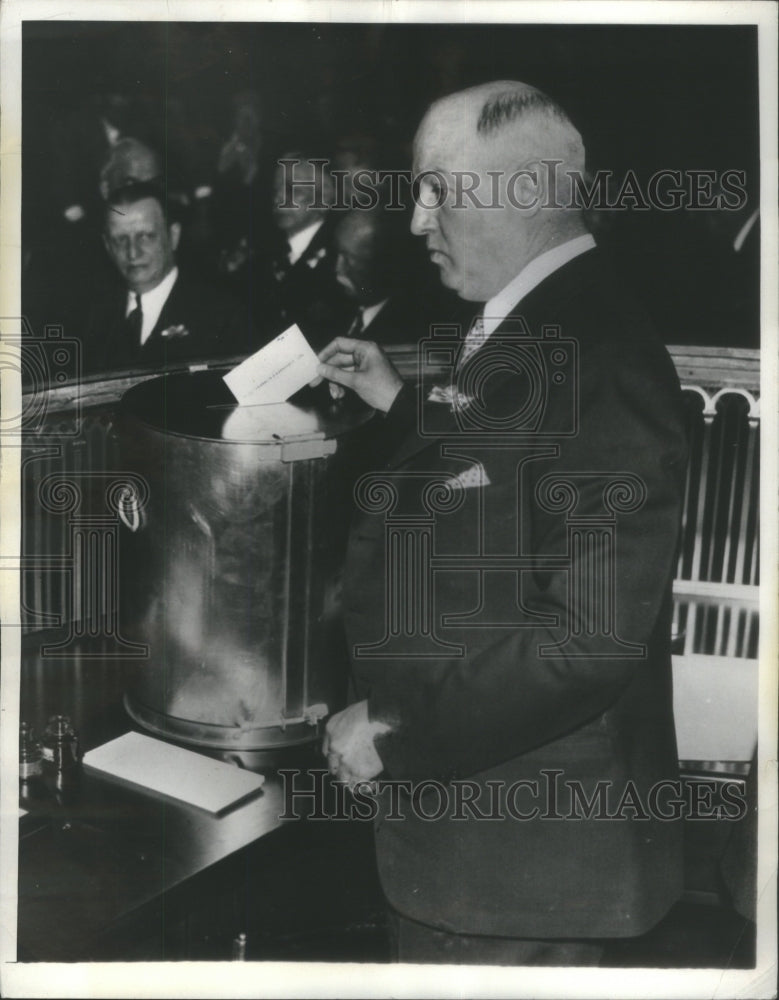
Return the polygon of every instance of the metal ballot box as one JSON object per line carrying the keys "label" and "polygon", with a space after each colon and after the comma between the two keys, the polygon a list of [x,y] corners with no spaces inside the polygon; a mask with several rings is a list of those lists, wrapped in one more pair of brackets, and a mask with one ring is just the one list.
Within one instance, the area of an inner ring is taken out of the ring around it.
{"label": "metal ballot box", "polygon": [[330,403],[326,391],[302,390],[291,404],[238,408],[218,371],[165,375],[136,385],[123,396],[117,430],[124,472],[130,473],[121,505],[119,599],[123,637],[148,646],[148,661],[124,702],[132,718],[150,731],[195,746],[237,752],[303,744],[317,738],[320,720],[342,704],[347,667],[339,616],[339,587],[351,497],[351,467],[342,442],[372,414],[357,404]]}

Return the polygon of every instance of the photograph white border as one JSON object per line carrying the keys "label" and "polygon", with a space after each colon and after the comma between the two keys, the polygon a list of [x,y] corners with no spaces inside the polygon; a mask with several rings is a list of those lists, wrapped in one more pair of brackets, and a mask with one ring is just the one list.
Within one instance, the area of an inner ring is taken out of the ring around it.
{"label": "photograph white border", "polygon": [[[777,660],[778,644],[777,427],[777,155],[777,5],[767,0],[739,2],[552,2],[440,0],[398,0],[394,2],[250,0],[137,0],[131,1],[75,0],[65,5],[47,0],[4,0],[0,9],[0,130],[0,312],[5,336],[17,334],[6,317],[20,317],[21,93],[21,20],[409,22],[568,24],[754,24],[758,26],[761,137],[762,367],[761,542],[759,772],[759,838],[757,968],[753,970],[503,969],[276,963],[20,964],[15,962],[17,818],[18,716],[20,643],[18,587],[12,555],[19,551],[19,449],[5,447],[0,458],[2,517],[0,524],[0,609],[2,624],[2,674],[0,749],[3,763],[0,806],[2,824],[0,887],[0,994],[11,997],[506,997],[768,997],[776,995],[777,721]],[[21,411],[19,373],[2,370],[0,387],[4,419]]]}

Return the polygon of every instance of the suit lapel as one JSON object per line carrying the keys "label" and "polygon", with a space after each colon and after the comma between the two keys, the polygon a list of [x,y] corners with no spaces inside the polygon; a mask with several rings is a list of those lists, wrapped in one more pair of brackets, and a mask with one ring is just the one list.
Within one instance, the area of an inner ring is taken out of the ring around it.
{"label": "suit lapel", "polygon": [[325,220],[319,228],[304,251],[295,263],[289,270],[289,276],[303,274],[310,266],[309,262],[315,260],[322,250],[327,250],[329,238],[329,231],[328,220]]}
{"label": "suit lapel", "polygon": [[163,305],[162,309],[149,337],[143,346],[144,350],[153,350],[160,347],[165,342],[160,333],[171,325],[182,322],[181,314],[177,315],[179,305],[181,282],[181,274],[179,273],[169,294]]}
{"label": "suit lapel", "polygon": [[[531,344],[541,336],[544,325],[555,325],[559,323],[569,302],[587,285],[593,282],[599,254],[590,250],[571,261],[556,271],[538,285],[517,305],[467,364],[477,359],[480,368],[489,362],[489,355],[499,353],[501,336],[527,336]],[[429,403],[418,399],[416,423],[391,460],[393,465],[403,464],[423,449],[439,445],[444,439],[460,434],[458,419],[452,407],[446,403]],[[490,392],[497,392],[516,374],[510,369],[501,372],[501,361],[495,360],[495,374],[490,376]],[[420,406],[425,406],[425,417],[429,416],[430,433],[421,436],[419,425]]]}

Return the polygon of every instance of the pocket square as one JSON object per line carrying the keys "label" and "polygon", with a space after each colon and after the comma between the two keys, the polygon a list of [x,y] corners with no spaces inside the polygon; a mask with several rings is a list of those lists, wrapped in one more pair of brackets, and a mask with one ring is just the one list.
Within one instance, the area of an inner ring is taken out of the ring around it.
{"label": "pocket square", "polygon": [[490,485],[490,481],[485,469],[482,465],[477,463],[453,476],[446,480],[446,485],[466,489],[484,487]]}
{"label": "pocket square", "polygon": [[160,336],[167,339],[176,339],[185,337],[189,335],[188,329],[182,323],[177,325],[172,325],[161,331]]}

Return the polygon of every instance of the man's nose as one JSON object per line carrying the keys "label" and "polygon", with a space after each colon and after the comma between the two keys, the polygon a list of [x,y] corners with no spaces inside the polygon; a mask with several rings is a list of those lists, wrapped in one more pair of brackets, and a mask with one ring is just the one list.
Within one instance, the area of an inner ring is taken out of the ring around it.
{"label": "man's nose", "polygon": [[415,205],[410,228],[413,235],[418,236],[422,236],[432,231],[435,226],[435,212],[417,200]]}
{"label": "man's nose", "polygon": [[141,249],[134,239],[130,239],[128,242],[127,251],[127,259],[132,262],[136,260],[141,254]]}

